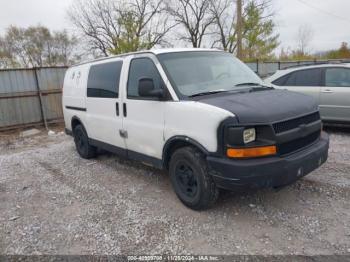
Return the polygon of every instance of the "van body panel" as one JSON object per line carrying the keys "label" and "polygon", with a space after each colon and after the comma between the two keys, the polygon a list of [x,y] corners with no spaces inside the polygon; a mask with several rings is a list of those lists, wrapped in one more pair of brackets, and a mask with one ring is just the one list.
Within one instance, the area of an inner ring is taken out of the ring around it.
{"label": "van body panel", "polygon": [[[117,97],[94,97],[90,96],[86,97],[86,106],[87,110],[86,113],[87,129],[89,134],[91,138],[101,142],[117,146],[120,148],[125,149],[125,143],[124,138],[119,135],[120,131],[123,127],[123,117],[121,113],[121,109],[122,99],[120,93],[124,84],[123,82],[119,80],[119,85],[115,84],[115,90],[118,94]],[[91,71],[92,66],[97,66],[110,63],[117,62],[123,62],[123,60],[117,58],[112,61],[108,61],[107,63],[100,62],[91,65],[89,69]],[[121,69],[120,75],[122,75],[122,71],[123,67]]]}
{"label": "van body panel", "polygon": [[71,123],[74,116],[78,117],[81,121],[85,122],[86,100],[86,88],[88,71],[90,66],[88,65],[83,65],[78,67],[74,67],[67,70],[64,81],[63,96],[62,103],[63,105],[64,119],[66,127],[72,131]]}
{"label": "van body panel", "polygon": [[[123,131],[127,133],[127,137],[125,140],[127,151],[139,153],[161,160],[164,146],[164,133],[165,109],[170,102],[166,101],[129,98],[127,89],[129,78],[129,73],[130,65],[133,60],[142,58],[149,59],[152,61],[164,83],[169,83],[161,66],[155,56],[151,54],[142,54],[138,55],[133,55],[124,59],[123,75],[122,84],[123,88],[122,94],[123,102]],[[170,94],[172,100],[177,100],[177,98],[171,87],[165,84],[165,88],[167,88]]]}
{"label": "van body panel", "polygon": [[208,152],[216,152],[218,147],[217,138],[217,133],[220,123],[229,117],[234,117],[234,114],[226,110],[210,105],[198,102],[190,101],[167,103],[166,110],[164,137],[166,141],[175,136],[184,136],[193,139],[203,146]]}

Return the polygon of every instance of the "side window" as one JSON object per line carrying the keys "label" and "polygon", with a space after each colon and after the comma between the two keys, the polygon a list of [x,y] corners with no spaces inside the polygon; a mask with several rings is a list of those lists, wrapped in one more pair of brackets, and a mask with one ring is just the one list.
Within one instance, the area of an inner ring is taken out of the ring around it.
{"label": "side window", "polygon": [[325,85],[329,87],[350,87],[350,69],[342,68],[328,68],[327,70],[326,68],[325,81]]}
{"label": "side window", "polygon": [[286,75],[277,79],[272,82],[274,85],[280,86],[284,86],[285,84],[285,83],[289,77],[291,75],[287,74],[289,75]]}
{"label": "side window", "polygon": [[290,74],[289,77],[284,84],[284,86],[321,86],[322,80],[322,78],[321,69],[306,69],[308,70],[304,70],[296,71]]}
{"label": "side window", "polygon": [[122,67],[122,61],[117,62],[113,62],[95,65],[91,66],[88,79],[87,90],[87,97],[110,98],[118,98],[118,93],[121,69]]}
{"label": "side window", "polygon": [[128,82],[127,87],[127,94],[128,98],[143,98],[139,95],[138,88],[138,84],[140,79],[145,78],[149,78],[153,79],[154,83],[156,89],[163,88],[163,83],[160,75],[158,71],[158,70],[153,62],[150,58],[137,58],[132,60],[130,65]]}

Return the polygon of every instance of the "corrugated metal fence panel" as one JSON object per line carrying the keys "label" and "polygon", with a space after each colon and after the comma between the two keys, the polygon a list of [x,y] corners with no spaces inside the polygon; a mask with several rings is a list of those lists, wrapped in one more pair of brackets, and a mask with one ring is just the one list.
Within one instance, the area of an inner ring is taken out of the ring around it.
{"label": "corrugated metal fence panel", "polygon": [[0,115],[1,113],[0,122],[0,127],[14,126],[19,125],[23,125],[32,123],[36,123],[42,121],[40,110],[40,106],[38,97],[24,97],[20,98],[9,98],[0,100]]}
{"label": "corrugated metal fence panel", "polygon": [[6,70],[4,71],[0,71],[0,94],[5,93],[15,93],[32,91],[36,91],[36,84],[34,76],[34,71],[32,70]]}
{"label": "corrugated metal fence panel", "polygon": [[66,68],[42,68],[37,70],[38,74],[40,89],[43,90],[51,90],[62,89],[63,85],[64,76],[66,71]]}
{"label": "corrugated metal fence panel", "polygon": [[63,118],[62,103],[62,92],[64,76],[67,68],[44,68],[37,71],[38,75],[40,89],[43,93],[42,98],[43,107],[45,116],[47,120],[55,120]]}
{"label": "corrugated metal fence panel", "polygon": [[[42,122],[43,120],[41,111],[40,102],[35,73],[35,69],[15,69],[13,70],[0,70],[0,128],[12,127],[28,124]],[[47,121],[61,119],[63,118],[61,102],[64,76],[66,68],[42,68],[40,69],[36,69],[40,88],[42,95],[42,103],[45,116]]]}
{"label": "corrugated metal fence panel", "polygon": [[[35,78],[33,70],[14,70],[8,71],[0,71],[0,97],[10,97],[0,99],[0,127],[17,125],[20,124],[26,124],[41,121],[39,98],[34,96],[37,91]],[[30,93],[33,96],[29,96]]]}

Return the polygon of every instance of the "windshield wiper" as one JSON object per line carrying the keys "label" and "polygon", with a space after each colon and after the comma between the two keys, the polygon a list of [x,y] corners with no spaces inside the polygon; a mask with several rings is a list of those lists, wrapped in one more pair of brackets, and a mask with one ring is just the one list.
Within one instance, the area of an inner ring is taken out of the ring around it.
{"label": "windshield wiper", "polygon": [[249,92],[253,92],[260,91],[270,90],[275,89],[271,86],[267,86],[262,84],[256,83],[251,82],[253,83],[248,82],[250,83],[243,83],[235,85],[235,87],[244,86],[252,86],[250,87],[249,88]]}
{"label": "windshield wiper", "polygon": [[263,91],[268,90],[273,90],[274,88],[270,86],[264,86],[263,85],[259,86],[250,88],[249,92]]}
{"label": "windshield wiper", "polygon": [[228,92],[228,90],[213,90],[215,91],[210,91],[198,93],[188,96],[190,97],[194,97],[208,95],[220,93],[224,92]]}
{"label": "windshield wiper", "polygon": [[248,83],[242,83],[235,85],[235,87],[244,86],[262,86],[262,84],[260,83],[250,82],[246,82]]}

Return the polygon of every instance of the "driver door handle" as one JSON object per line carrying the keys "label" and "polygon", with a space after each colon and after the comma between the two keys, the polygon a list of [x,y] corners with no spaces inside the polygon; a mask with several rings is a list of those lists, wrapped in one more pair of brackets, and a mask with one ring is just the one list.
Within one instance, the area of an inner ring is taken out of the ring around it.
{"label": "driver door handle", "polygon": [[322,90],[322,93],[333,93],[333,91],[329,89],[325,89],[327,90]]}
{"label": "driver door handle", "polygon": [[123,113],[124,117],[127,117],[127,107],[126,103],[123,103]]}
{"label": "driver door handle", "polygon": [[119,116],[119,104],[120,103],[116,102],[116,115]]}

